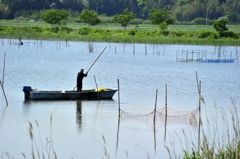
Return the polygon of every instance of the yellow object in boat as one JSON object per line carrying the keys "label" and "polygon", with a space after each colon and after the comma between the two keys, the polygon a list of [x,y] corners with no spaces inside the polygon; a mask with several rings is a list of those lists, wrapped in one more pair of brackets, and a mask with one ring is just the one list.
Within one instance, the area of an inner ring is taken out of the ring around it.
{"label": "yellow object in boat", "polygon": [[95,89],[95,92],[106,91],[106,88],[97,88],[99,89]]}

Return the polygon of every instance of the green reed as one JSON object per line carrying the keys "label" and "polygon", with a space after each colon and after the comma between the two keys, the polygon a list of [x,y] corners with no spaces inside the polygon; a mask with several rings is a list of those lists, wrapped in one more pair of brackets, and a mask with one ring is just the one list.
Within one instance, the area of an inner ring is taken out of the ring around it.
{"label": "green reed", "polygon": [[[162,44],[181,44],[204,45],[238,45],[240,42],[240,38],[236,39],[230,38],[220,38],[216,36],[212,36],[204,38],[198,38],[199,34],[204,34],[204,32],[200,30],[181,30],[182,27],[179,27],[179,30],[173,30],[161,31],[155,28],[146,30],[134,29],[113,29],[105,27],[103,28],[73,28],[66,26],[42,26],[0,26],[0,38],[13,38],[17,39],[20,37],[23,39],[53,40],[63,40],[67,39],[70,41],[80,41],[103,42],[131,43],[139,43]],[[240,31],[234,31],[239,37]],[[208,31],[214,35],[217,34],[213,31]],[[175,26],[175,29],[178,29],[178,26]]]}
{"label": "green reed", "polygon": [[[188,150],[183,150],[183,157],[179,157],[185,159],[236,159],[240,158],[240,127],[237,103],[235,99],[231,99],[231,102],[233,106],[231,110],[230,111],[230,118],[227,114],[225,109],[218,110],[220,109],[218,108],[215,103],[216,114],[212,115],[208,114],[206,114],[207,128],[202,130],[200,151],[198,151],[198,149],[195,145],[190,151]],[[223,126],[225,128],[223,129],[219,130],[219,125]],[[221,114],[218,113],[221,111]]]}

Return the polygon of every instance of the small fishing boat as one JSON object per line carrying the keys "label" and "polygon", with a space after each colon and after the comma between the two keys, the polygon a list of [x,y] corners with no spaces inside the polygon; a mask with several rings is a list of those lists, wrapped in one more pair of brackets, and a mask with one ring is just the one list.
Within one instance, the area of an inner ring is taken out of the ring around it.
{"label": "small fishing boat", "polygon": [[118,89],[100,88],[96,89],[82,90],[82,92],[72,91],[74,90],[66,91],[44,91],[33,89],[32,90],[31,86],[23,86],[23,89],[25,100],[77,100],[89,100],[108,99],[112,99],[117,90]]}

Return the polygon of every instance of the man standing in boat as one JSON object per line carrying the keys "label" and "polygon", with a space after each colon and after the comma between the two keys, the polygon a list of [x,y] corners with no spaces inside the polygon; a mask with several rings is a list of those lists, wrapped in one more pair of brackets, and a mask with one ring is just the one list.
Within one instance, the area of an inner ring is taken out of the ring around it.
{"label": "man standing in boat", "polygon": [[80,92],[82,91],[82,82],[83,78],[87,76],[87,72],[85,75],[84,73],[84,69],[81,69],[77,76],[77,91]]}

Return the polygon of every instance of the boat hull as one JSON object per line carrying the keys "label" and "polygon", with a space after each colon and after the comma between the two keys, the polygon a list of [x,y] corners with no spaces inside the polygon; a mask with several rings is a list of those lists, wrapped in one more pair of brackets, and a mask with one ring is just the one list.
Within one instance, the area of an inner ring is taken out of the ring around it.
{"label": "boat hull", "polygon": [[82,92],[72,91],[41,91],[29,89],[27,91],[23,89],[23,90],[25,94],[25,99],[30,100],[80,100],[89,100],[108,99],[112,99],[117,90],[118,89],[106,89],[103,91],[95,91],[94,89],[88,90],[83,90]]}

